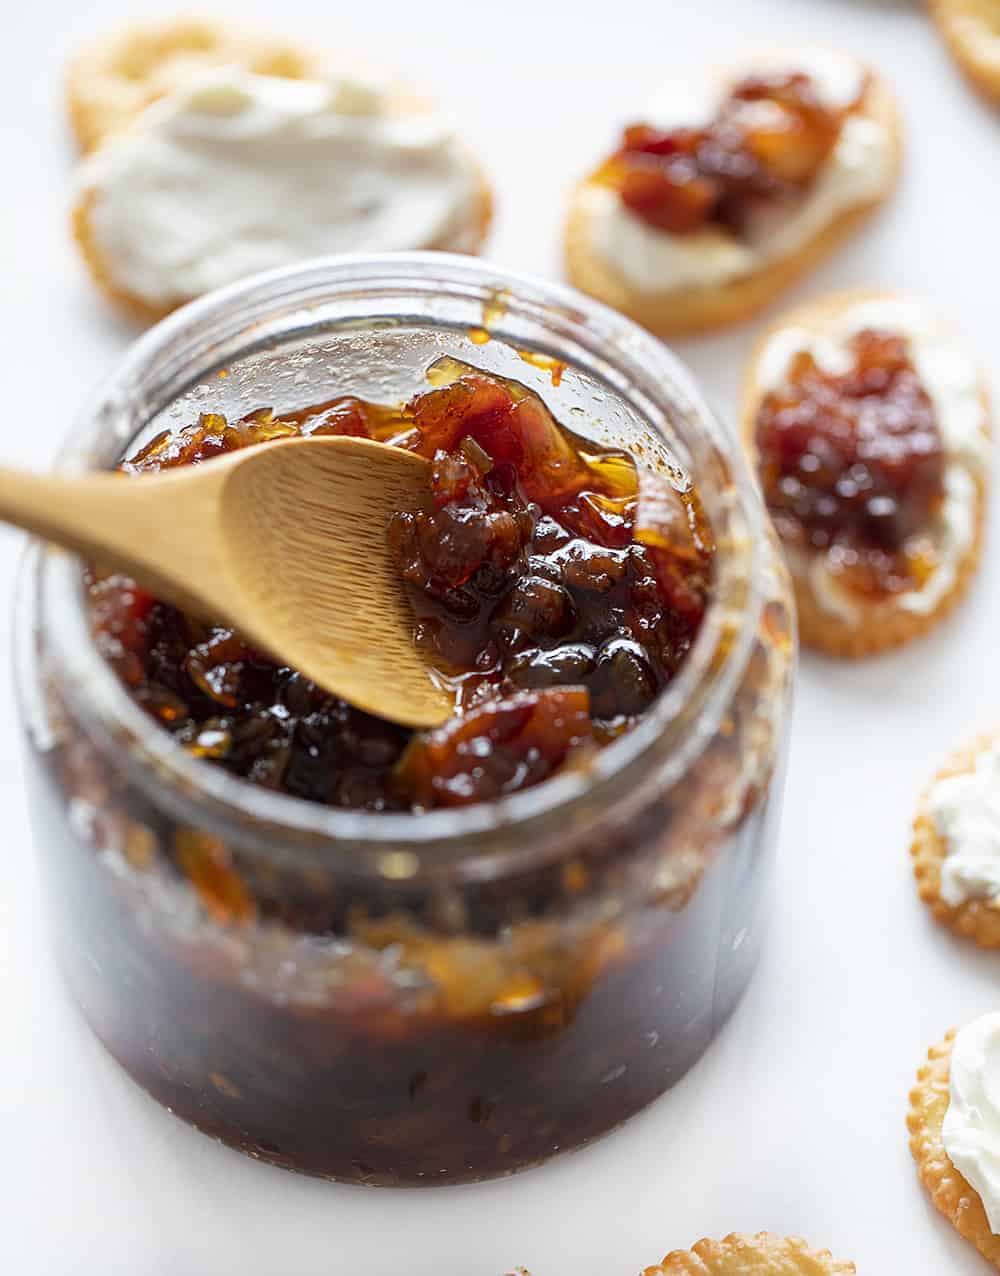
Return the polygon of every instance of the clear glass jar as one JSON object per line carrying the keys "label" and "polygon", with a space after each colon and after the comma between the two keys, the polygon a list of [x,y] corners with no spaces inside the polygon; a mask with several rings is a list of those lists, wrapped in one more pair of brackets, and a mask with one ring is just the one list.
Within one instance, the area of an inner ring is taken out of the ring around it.
{"label": "clear glass jar", "polygon": [[[108,468],[159,429],[184,425],[206,409],[237,415],[265,403],[283,411],[323,399],[332,385],[378,401],[399,401],[422,387],[425,367],[444,352],[529,383],[574,431],[628,447],[647,468],[678,464],[693,475],[718,541],[714,598],[683,669],[636,729],[604,750],[588,773],[568,773],[495,804],[416,815],[338,812],[255,787],[185,753],[131,701],[90,640],[81,567],[67,555],[29,550],[17,612],[17,654],[34,824],[62,969],[93,1030],[134,1079],[173,1112],[253,1156],[311,1173],[370,1184],[454,1183],[512,1172],[605,1133],[665,1091],[700,1057],[743,993],[758,953],[782,783],[782,756],[794,651],[787,583],[744,461],[673,355],[626,319],[574,293],[460,257],[417,254],[322,261],[252,279],[183,309],[140,339],[83,415],[61,456],[61,469]],[[545,359],[568,365],[555,386]]]}

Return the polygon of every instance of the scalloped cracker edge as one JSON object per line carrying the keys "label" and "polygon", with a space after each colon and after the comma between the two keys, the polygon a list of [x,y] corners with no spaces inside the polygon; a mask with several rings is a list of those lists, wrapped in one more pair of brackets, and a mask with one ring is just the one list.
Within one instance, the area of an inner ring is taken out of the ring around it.
{"label": "scalloped cracker edge", "polygon": [[938,771],[921,796],[913,826],[911,853],[918,894],[927,905],[935,919],[961,937],[972,940],[985,949],[1000,949],[1000,908],[988,899],[969,899],[957,906],[948,904],[940,894],[941,867],[947,852],[947,845],[934,826],[929,807],[930,793],[935,784],[942,779],[972,771],[980,754],[997,744],[1000,733],[987,733],[952,754]]}
{"label": "scalloped cracker edge", "polygon": [[816,1251],[800,1239],[778,1237],[765,1231],[754,1235],[731,1234],[720,1241],[703,1239],[687,1251],[674,1251],[666,1256],[659,1265],[645,1269],[641,1276],[855,1276],[856,1268],[853,1262],[835,1261],[828,1250]]}
{"label": "scalloped cracker edge", "polygon": [[942,1042],[929,1050],[927,1062],[918,1072],[917,1083],[911,1091],[907,1124],[910,1134],[910,1149],[917,1164],[919,1177],[935,1206],[965,1239],[972,1243],[987,1260],[1000,1270],[1000,1239],[991,1232],[980,1197],[952,1163],[944,1148],[942,1136],[943,1121],[949,1105],[950,1060],[955,1033],[953,1028]]}

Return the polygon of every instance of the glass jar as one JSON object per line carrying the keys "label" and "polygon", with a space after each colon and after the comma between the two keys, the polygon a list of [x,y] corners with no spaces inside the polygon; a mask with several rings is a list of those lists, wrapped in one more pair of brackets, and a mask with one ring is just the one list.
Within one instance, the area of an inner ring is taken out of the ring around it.
{"label": "glass jar", "polygon": [[183,751],[129,697],[91,643],[80,563],[34,546],[28,553],[17,611],[17,657],[34,827],[62,970],[93,1031],[137,1082],[179,1116],[251,1155],[306,1172],[369,1184],[453,1183],[510,1173],[605,1133],[667,1090],[702,1054],[743,993],[758,954],[782,785],[782,759],[794,649],[787,582],[744,461],[672,354],[625,318],[570,291],[442,253],[324,260],[254,278],[184,308],[139,340],[81,418],[59,461],[63,471],[110,467],[157,431],[185,425],[206,409],[237,416],[264,403],[282,411],[327,398],[331,387],[392,403],[423,387],[426,366],[445,353],[530,384],[574,431],[630,449],[645,468],[681,467],[694,477],[718,543],[714,597],[683,669],[634,730],[602,751],[591,770],[567,773],[494,804],[415,815],[341,812],[254,787]]}

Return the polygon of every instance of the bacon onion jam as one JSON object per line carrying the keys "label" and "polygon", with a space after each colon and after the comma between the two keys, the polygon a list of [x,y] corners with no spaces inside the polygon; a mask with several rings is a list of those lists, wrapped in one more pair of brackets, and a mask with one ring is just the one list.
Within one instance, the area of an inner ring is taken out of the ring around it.
{"label": "bacon onion jam", "polygon": [[[143,473],[301,434],[356,434],[417,449],[434,464],[434,491],[423,518],[397,518],[392,534],[419,641],[456,694],[457,714],[442,730],[418,734],[359,713],[207,620],[170,609],[124,580],[93,572],[83,617],[75,562],[35,552],[19,606],[19,685],[26,702],[26,783],[60,966],[88,1025],[133,1080],[170,1112],[238,1151],[277,1166],[356,1184],[413,1187],[471,1182],[518,1172],[606,1135],[666,1092],[704,1055],[748,987],[767,930],[796,649],[789,582],[736,437],[720,429],[662,345],[592,305],[434,254],[400,263],[371,259],[296,268],[237,290],[153,333],[83,420],[71,457],[98,466],[128,455],[119,483],[143,483]],[[383,386],[457,344],[472,361],[521,374],[571,427],[586,409],[623,428],[617,451],[566,431],[526,386],[447,359],[433,364],[406,405]],[[686,472],[669,459],[674,438]]]}
{"label": "bacon onion jam", "polygon": [[131,476],[204,461],[233,450],[299,435],[353,435],[409,448],[432,460],[432,510],[396,515],[389,532],[416,615],[415,639],[456,694],[457,714],[438,730],[417,733],[360,711],[251,647],[231,630],[168,606],[120,575],[91,575],[90,591],[95,639],[136,700],[191,753],[264,787],[330,806],[375,811],[422,810],[490,801],[537,784],[564,767],[583,767],[593,752],[631,728],[674,676],[698,632],[711,583],[713,545],[695,490],[639,470],[628,453],[596,445],[559,425],[538,396],[521,385],[445,358],[429,368],[430,389],[395,408],[344,395],[281,416],[266,408],[233,422],[210,412],[185,430],[162,433],[121,467]]}
{"label": "bacon onion jam", "polygon": [[934,549],[926,533],[944,500],[944,446],[934,406],[911,361],[905,338],[892,333],[865,329],[848,343],[854,364],[842,374],[823,370],[808,350],[801,351],[792,360],[782,386],[763,397],[756,419],[756,440],[763,491],[780,539],[795,552],[824,555],[841,584],[870,602],[920,587],[935,568]]}
{"label": "bacon onion jam", "polygon": [[707,125],[663,130],[644,122],[626,128],[618,151],[607,161],[595,179],[616,188],[625,207],[652,227],[680,236],[713,227],[742,239],[750,238],[757,218],[780,210],[806,192],[836,147],[845,119],[863,97],[864,85],[855,102],[841,108],[826,105],[810,75],[799,72],[748,75],[732,87]]}

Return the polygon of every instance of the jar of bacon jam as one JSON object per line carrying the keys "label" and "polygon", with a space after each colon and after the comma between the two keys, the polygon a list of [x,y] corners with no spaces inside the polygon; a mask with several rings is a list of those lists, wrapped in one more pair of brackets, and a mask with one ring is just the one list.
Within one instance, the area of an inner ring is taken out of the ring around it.
{"label": "jar of bacon jam", "polygon": [[151,470],[305,432],[365,433],[422,450],[434,460],[435,515],[393,530],[420,632],[450,673],[464,715],[436,733],[417,735],[358,713],[204,618],[186,617],[99,568],[32,548],[21,583],[17,651],[35,831],[64,974],[91,1027],[130,1076],[177,1115],[255,1157],[314,1174],[371,1185],[452,1183],[509,1173],[600,1136],[662,1094],[699,1058],[736,1005],[758,956],[781,793],[783,745],[794,654],[788,587],[744,462],[670,352],[622,317],[571,292],[442,254],[421,254],[312,263],[239,284],[180,311],[138,342],[83,416],[60,459],[63,470],[124,467],[126,483]]}

